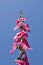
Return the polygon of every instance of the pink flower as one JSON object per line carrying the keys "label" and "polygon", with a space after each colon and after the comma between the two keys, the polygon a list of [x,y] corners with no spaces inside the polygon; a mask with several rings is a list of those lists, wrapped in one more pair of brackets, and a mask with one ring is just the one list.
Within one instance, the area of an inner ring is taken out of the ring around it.
{"label": "pink flower", "polygon": [[31,50],[33,49],[29,47],[24,43],[21,42],[19,43],[22,48],[22,49],[27,50],[27,49]]}
{"label": "pink flower", "polygon": [[22,30],[30,32],[30,30],[28,24],[24,25],[24,23],[22,22],[17,21],[17,26],[12,29],[14,30],[18,29],[22,29]]}
{"label": "pink flower", "polygon": [[[14,38],[15,43],[16,42],[21,45],[21,47],[25,50],[30,49],[28,50],[32,50],[32,49],[28,43],[28,40],[27,42],[26,37],[28,37],[27,33],[24,31],[20,31],[22,32],[17,33],[15,37]],[[22,43],[20,39],[20,38],[22,38]],[[20,43],[18,43],[18,42],[19,42]]]}
{"label": "pink flower", "polygon": [[30,32],[30,30],[28,24],[24,25],[22,22],[20,29],[22,27],[24,31],[26,31]]}
{"label": "pink flower", "polygon": [[26,51],[24,55],[24,61],[27,63],[24,65],[29,65],[28,58],[26,54]]}
{"label": "pink flower", "polygon": [[27,33],[23,30],[24,31],[21,31],[18,35],[17,33],[18,38],[23,37],[28,37]]}
{"label": "pink flower", "polygon": [[16,63],[19,65],[29,65],[28,58],[26,54],[26,52],[25,52],[23,60],[16,60]]}
{"label": "pink flower", "polygon": [[33,50],[32,49],[29,44],[27,40],[26,39],[25,37],[23,40],[23,42],[27,47],[29,50]]}
{"label": "pink flower", "polygon": [[18,32],[14,38],[14,40],[18,38],[18,39],[23,38],[24,38],[28,37],[27,33],[23,30],[24,31],[20,31],[19,34]]}
{"label": "pink flower", "polygon": [[24,43],[20,42],[20,47],[21,45],[22,49],[27,50],[28,48]]}
{"label": "pink flower", "polygon": [[22,22],[27,20],[27,18],[20,18],[16,20]]}
{"label": "pink flower", "polygon": [[21,60],[16,60],[16,63],[19,65],[25,65],[25,62]]}
{"label": "pink flower", "polygon": [[[14,38],[14,42],[11,52],[10,50],[10,54],[14,53],[12,52],[18,47],[16,46],[20,44],[23,49],[25,50],[30,49],[28,50],[32,50],[32,48],[30,48],[30,46],[27,41],[26,38],[27,37],[28,37],[27,33],[23,30],[24,31],[20,31],[19,34],[18,32]],[[21,40],[20,39],[22,39],[22,43]],[[18,43],[18,42],[19,42],[20,43]]]}
{"label": "pink flower", "polygon": [[25,25],[25,30],[29,32],[30,32],[30,30],[28,24]]}

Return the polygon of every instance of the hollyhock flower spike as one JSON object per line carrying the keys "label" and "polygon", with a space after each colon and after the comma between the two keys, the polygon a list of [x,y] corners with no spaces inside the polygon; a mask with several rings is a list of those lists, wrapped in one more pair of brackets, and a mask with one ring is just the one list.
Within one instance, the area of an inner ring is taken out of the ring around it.
{"label": "hollyhock flower spike", "polygon": [[16,27],[13,28],[13,32],[14,31],[17,29],[19,29],[21,31],[19,32],[15,35],[13,39],[14,39],[13,47],[12,48],[9,53],[12,54],[17,48],[20,52],[20,56],[14,61],[19,65],[29,65],[28,58],[26,52],[27,48],[28,50],[32,50],[32,49],[29,44],[27,40],[28,34],[26,33],[27,31],[30,32],[29,25],[28,24],[24,24],[24,20],[25,21],[28,19],[23,17],[23,12],[21,10],[20,15],[20,19],[19,17],[16,21]]}

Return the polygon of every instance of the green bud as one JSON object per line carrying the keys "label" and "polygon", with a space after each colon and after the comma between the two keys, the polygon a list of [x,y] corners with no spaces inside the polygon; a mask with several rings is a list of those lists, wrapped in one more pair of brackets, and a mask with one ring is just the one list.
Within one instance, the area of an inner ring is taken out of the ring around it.
{"label": "green bud", "polygon": [[21,9],[20,14],[20,18],[24,17],[23,16],[23,11]]}

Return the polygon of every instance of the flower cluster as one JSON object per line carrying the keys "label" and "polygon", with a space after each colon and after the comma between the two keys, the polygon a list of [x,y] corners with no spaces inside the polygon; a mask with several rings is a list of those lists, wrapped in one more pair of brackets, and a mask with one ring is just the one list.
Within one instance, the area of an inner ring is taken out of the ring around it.
{"label": "flower cluster", "polygon": [[15,35],[13,39],[14,39],[13,47],[12,48],[9,53],[11,54],[15,51],[13,50],[19,49],[20,51],[20,55],[17,59],[17,60],[14,61],[19,65],[29,65],[28,58],[26,54],[26,50],[29,49],[27,50],[32,50],[32,49],[29,44],[27,40],[28,34],[27,35],[26,31],[30,32],[29,25],[27,23],[25,26],[24,21],[28,20],[26,19],[28,18],[24,18],[21,12],[20,17],[20,18],[16,20],[16,27],[13,28],[14,32],[16,29],[20,29],[20,32],[19,32]]}

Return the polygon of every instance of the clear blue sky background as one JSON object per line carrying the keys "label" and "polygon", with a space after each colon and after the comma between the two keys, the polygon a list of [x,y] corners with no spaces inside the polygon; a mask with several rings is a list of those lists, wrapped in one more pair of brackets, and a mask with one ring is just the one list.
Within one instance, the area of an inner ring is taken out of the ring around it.
{"label": "clear blue sky background", "polygon": [[43,65],[43,0],[0,0],[0,65],[17,65],[14,63],[14,59],[17,58],[18,54],[19,56],[19,51],[17,50],[13,53],[15,54],[10,55],[9,52],[9,51],[12,47],[14,34],[15,35],[18,31],[17,29],[14,33],[13,28],[14,27],[16,26],[16,22],[15,22],[17,18],[19,18],[20,9],[21,10],[23,10],[24,14],[24,16],[28,18],[28,20],[24,23],[28,23],[30,25],[31,33],[30,31],[28,40],[30,44],[30,46],[34,49],[32,51],[28,51],[27,54],[30,64],[31,65]]}

